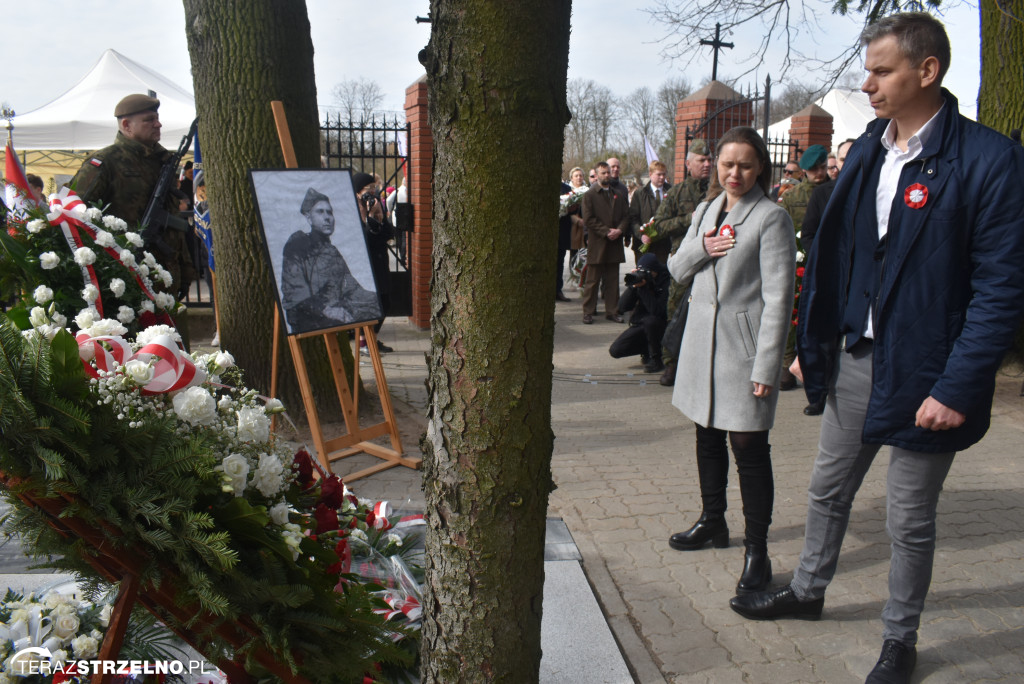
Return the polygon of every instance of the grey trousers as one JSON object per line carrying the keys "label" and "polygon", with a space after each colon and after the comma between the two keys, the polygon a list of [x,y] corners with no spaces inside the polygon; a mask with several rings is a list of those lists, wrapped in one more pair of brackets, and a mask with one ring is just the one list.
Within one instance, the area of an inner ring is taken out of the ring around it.
{"label": "grey trousers", "polygon": [[[823,416],[818,455],[811,476],[804,546],[792,582],[793,593],[802,601],[821,598],[835,573],[854,498],[880,446],[861,443],[862,431],[872,380],[871,351],[869,347],[858,353],[841,353],[834,385],[830,390]],[[884,639],[895,639],[909,645],[916,644],[920,617],[931,580],[936,534],[935,518],[938,498],[956,452],[928,454],[891,446],[887,483],[887,530],[892,542],[889,578],[889,598],[883,610]]]}

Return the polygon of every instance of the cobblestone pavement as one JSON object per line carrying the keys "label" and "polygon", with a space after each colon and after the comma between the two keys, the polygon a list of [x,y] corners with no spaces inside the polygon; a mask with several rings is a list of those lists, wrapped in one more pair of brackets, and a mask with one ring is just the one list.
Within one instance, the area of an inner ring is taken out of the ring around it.
{"label": "cobblestone pavement", "polygon": [[[887,594],[889,544],[884,525],[886,449],[881,452],[858,494],[836,577],[827,593],[824,616],[820,622],[750,622],[728,608],[742,564],[742,516],[735,470],[731,474],[728,517],[732,547],[680,553],[667,547],[669,534],[687,528],[700,513],[692,427],[670,403],[671,389],[659,386],[656,375],[645,375],[638,359],[611,359],[606,348],[623,327],[596,315],[594,325],[582,325],[579,292],[566,291],[574,300],[557,304],[552,417],[556,438],[552,467],[558,488],[551,497],[549,514],[565,520],[583,556],[583,565],[638,682],[830,682],[862,682],[881,649],[880,613]],[[939,505],[939,537],[933,582],[923,618],[915,683],[1024,681],[1024,399],[1019,397],[1021,377],[1000,376],[992,427],[984,441],[956,458]],[[788,581],[801,549],[807,487],[821,419],[801,414],[806,402],[801,390],[782,394],[772,440],[777,500],[768,544],[778,586]],[[398,318],[385,324],[380,337],[397,351],[384,357],[389,386],[399,408],[407,451],[414,452],[426,404],[424,356],[430,336]],[[383,497],[415,507],[423,504],[418,472],[396,467],[352,485],[361,496]]]}

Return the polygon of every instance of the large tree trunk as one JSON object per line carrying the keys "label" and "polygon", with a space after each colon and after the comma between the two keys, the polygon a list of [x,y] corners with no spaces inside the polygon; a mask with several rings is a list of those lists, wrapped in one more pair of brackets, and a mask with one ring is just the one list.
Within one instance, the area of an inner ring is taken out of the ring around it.
{"label": "large tree trunk", "polygon": [[[271,375],[272,323],[276,304],[270,267],[264,257],[248,175],[248,169],[285,167],[270,104],[275,99],[283,102],[299,168],[320,168],[320,140],[310,27],[304,0],[183,0],[199,127],[217,260],[217,288],[221,341],[246,371],[248,385],[269,391]],[[322,341],[317,337],[302,342],[320,406],[337,406]],[[302,404],[287,344],[281,344],[279,395],[295,415],[300,415]]]}
{"label": "large tree trunk", "polygon": [[544,533],[553,440],[550,412],[557,221],[557,195],[567,111],[566,94],[570,0],[522,0],[512,3],[489,0],[431,0],[432,31],[425,57],[428,74],[430,119],[435,143],[433,231],[432,340],[428,382],[431,399],[425,465],[427,549],[422,681],[427,682],[536,682],[539,672]]}
{"label": "large tree trunk", "polygon": [[1007,135],[1014,129],[1024,128],[1024,60],[1021,56],[1024,52],[1024,3],[1020,0],[980,0],[981,41],[981,82],[978,100],[978,121]]}

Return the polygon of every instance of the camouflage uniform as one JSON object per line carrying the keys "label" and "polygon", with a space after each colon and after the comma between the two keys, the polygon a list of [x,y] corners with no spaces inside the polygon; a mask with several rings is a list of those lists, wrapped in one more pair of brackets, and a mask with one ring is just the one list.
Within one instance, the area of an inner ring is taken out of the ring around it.
{"label": "camouflage uniform", "polygon": [[[778,204],[788,212],[792,220],[797,238],[796,244],[799,255],[806,255],[800,240],[802,224],[806,214],[808,204],[811,194],[821,183],[815,183],[805,177],[797,186],[785,193]],[[795,337],[795,324],[790,329],[783,360],[783,367],[782,380],[787,381],[792,377],[788,369],[796,358]],[[800,295],[795,290],[794,297],[794,310],[798,305],[797,297]],[[822,183],[829,179],[826,175]]]}
{"label": "camouflage uniform", "polygon": [[[86,160],[69,185],[85,202],[106,207],[105,211],[125,221],[131,230],[141,230],[140,224],[164,163],[172,153],[159,145],[150,147],[129,138],[119,131],[113,144],[93,154]],[[163,238],[173,254],[169,259],[155,254],[175,280],[171,292],[176,294],[195,279],[195,272],[185,240],[185,234],[178,230],[164,229]],[[165,210],[174,215],[178,214],[178,200],[169,193]]]}
{"label": "camouflage uniform", "polygon": [[[701,181],[689,175],[684,181],[671,187],[658,209],[652,226],[661,239],[671,239],[672,253],[677,250],[690,225],[693,212],[703,199],[707,188],[707,180]],[[672,280],[670,284],[667,309],[669,321],[678,307],[687,289]],[[663,361],[667,366],[673,363],[677,350],[662,349]]]}

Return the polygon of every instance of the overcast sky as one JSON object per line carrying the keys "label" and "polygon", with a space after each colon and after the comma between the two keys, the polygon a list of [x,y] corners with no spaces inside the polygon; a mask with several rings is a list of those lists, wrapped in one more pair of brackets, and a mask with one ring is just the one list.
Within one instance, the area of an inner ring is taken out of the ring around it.
{"label": "overcast sky", "polygon": [[[0,77],[0,102],[6,102],[22,115],[57,98],[84,76],[108,47],[192,90],[190,64],[184,32],[184,6],[177,0],[41,0],[4,3],[4,50],[6,65]],[[362,77],[377,81],[386,95],[383,109],[401,110],[406,87],[424,74],[416,55],[429,38],[429,25],[415,23],[415,17],[427,15],[428,0],[393,0],[386,5],[333,0],[307,0],[314,46],[318,104],[332,106],[331,90],[339,81]],[[711,56],[708,47],[690,64],[665,62],[660,56],[664,31],[643,11],[649,0],[575,0],[573,8],[569,77],[591,79],[607,86],[620,97],[643,85],[655,89],[670,76],[683,75],[695,86],[711,74]],[[972,102],[977,98],[979,62],[978,49],[979,24],[977,8],[961,1],[944,16],[953,45],[953,66],[944,83],[963,101]],[[820,0],[827,23],[821,31],[804,31],[799,40],[822,57],[831,46],[856,41],[857,21],[826,14],[833,0]],[[736,63],[748,54],[743,48],[761,39],[754,30],[723,36],[737,45],[720,58],[719,80],[739,75],[751,66]],[[739,80],[741,86],[761,87],[770,72],[777,81],[778,64],[763,64],[757,73]],[[816,74],[798,70],[791,78],[811,82]]]}

